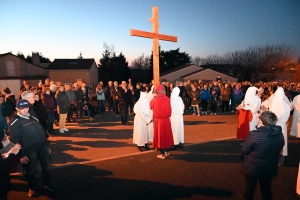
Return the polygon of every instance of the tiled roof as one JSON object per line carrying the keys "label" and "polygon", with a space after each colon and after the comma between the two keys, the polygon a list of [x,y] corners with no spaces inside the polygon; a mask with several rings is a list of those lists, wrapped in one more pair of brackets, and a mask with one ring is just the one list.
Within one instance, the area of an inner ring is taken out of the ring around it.
{"label": "tiled roof", "polygon": [[45,69],[48,70],[86,70],[90,69],[94,62],[95,62],[94,59],[56,59]]}
{"label": "tiled roof", "polygon": [[40,68],[44,69],[44,67],[38,65],[28,62],[25,60],[15,55],[10,52],[2,54],[0,54],[0,57],[7,56],[7,55],[11,55],[16,57],[30,64]]}

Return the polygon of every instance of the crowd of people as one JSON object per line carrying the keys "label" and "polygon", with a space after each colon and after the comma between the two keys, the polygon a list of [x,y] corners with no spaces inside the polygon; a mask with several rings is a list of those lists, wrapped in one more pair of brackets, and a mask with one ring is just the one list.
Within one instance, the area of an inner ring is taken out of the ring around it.
{"label": "crowd of people", "polygon": [[[251,83],[247,81],[237,82],[224,81],[218,76],[215,81],[207,82],[200,80],[192,83],[189,79],[185,82],[181,81],[175,84],[163,81],[157,88],[153,88],[153,81],[149,84],[141,83],[133,83],[131,79],[122,82],[110,81],[105,86],[101,80],[93,92],[84,82],[80,85],[77,83],[61,84],[47,78],[43,83],[32,86],[25,80],[22,85],[18,97],[13,94],[9,88],[2,88],[0,96],[0,140],[7,141],[9,135],[11,141],[18,146],[11,152],[16,155],[21,148],[20,162],[23,164],[29,189],[28,195],[32,197],[39,196],[35,189],[35,180],[34,176],[38,160],[41,164],[45,182],[45,187],[52,192],[55,188],[52,184],[49,165],[49,158],[51,151],[48,146],[47,137],[54,133],[54,126],[58,126],[58,135],[68,131],[66,123],[86,117],[90,120],[94,121],[94,115],[112,112],[118,117],[123,125],[131,124],[128,120],[128,115],[134,115],[133,142],[137,147],[139,151],[149,150],[149,143],[153,143],[151,147],[159,149],[161,154],[156,156],[161,159],[166,159],[170,154],[170,150],[183,147],[184,141],[184,131],[183,116],[189,112],[195,115],[216,115],[221,112],[227,113],[236,112],[243,118],[243,124],[239,124],[237,137],[243,140],[243,153],[246,161],[250,163],[249,158],[253,156],[250,147],[256,139],[252,134],[256,131],[264,131],[271,135],[270,129],[266,130],[260,126],[271,126],[271,130],[277,130],[273,133],[282,132],[283,138],[278,139],[278,146],[273,142],[272,159],[279,157],[277,165],[284,165],[284,161],[287,156],[287,121],[293,111],[293,121],[290,135],[300,138],[299,130],[300,102],[300,83],[282,82],[266,82]],[[244,194],[250,198],[254,191],[253,186],[259,177],[244,167],[244,171],[247,175],[247,190]],[[269,198],[272,178],[275,172],[272,172],[268,178],[265,187],[269,191],[263,194]],[[19,135],[27,131],[31,139],[25,138]],[[94,92],[95,103],[89,95]],[[30,127],[35,127],[34,132]],[[274,162],[272,166],[275,171]],[[265,117],[262,113],[267,113]],[[40,138],[35,140],[31,138]]]}

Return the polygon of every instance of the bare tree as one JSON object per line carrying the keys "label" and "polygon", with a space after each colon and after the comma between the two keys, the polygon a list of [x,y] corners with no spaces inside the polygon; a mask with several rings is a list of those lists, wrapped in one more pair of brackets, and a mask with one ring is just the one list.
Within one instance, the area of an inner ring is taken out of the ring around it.
{"label": "bare tree", "polygon": [[135,69],[140,69],[144,70],[149,69],[150,63],[150,57],[148,56],[144,56],[144,54],[141,55],[143,56],[138,57],[138,58],[133,60],[132,63],[132,68]]}

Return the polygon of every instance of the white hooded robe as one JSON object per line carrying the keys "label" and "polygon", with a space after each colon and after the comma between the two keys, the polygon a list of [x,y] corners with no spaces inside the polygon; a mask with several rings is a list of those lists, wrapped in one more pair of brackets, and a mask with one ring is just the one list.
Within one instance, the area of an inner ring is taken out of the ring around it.
{"label": "white hooded robe", "polygon": [[[148,126],[148,138],[149,142],[153,142],[154,126],[153,120]],[[154,97],[153,92],[154,88],[153,90],[154,87],[152,86],[150,91],[149,91],[147,95],[149,104],[149,106],[151,101]],[[153,116],[153,110],[150,109],[150,115],[152,119]]]}
{"label": "white hooded robe", "polygon": [[183,112],[185,107],[181,97],[179,96],[180,90],[178,87],[176,87],[172,90],[170,102],[171,106],[172,113],[170,118],[173,135],[174,143],[174,145],[178,145],[180,142],[183,143],[184,143],[184,131]]}
{"label": "white hooded robe", "polygon": [[290,135],[300,138],[300,95],[296,95],[298,96],[294,97],[292,105],[294,109],[292,125],[290,133]]}
{"label": "white hooded robe", "polygon": [[287,122],[289,118],[290,114],[290,105],[286,102],[285,98],[285,94],[283,88],[279,87],[274,94],[274,95],[271,102],[270,101],[270,106],[269,111],[273,112],[277,117],[277,121],[276,125],[281,126],[283,135],[285,140],[285,144],[283,148],[283,156],[287,156],[288,155],[288,151],[287,144],[288,146],[287,129]]}
{"label": "white hooded robe", "polygon": [[242,102],[240,106],[244,106],[244,110],[250,110],[252,114],[252,120],[253,121],[249,122],[250,131],[255,130],[258,123],[258,112],[260,109],[261,104],[261,100],[256,93],[257,92],[257,88],[255,87],[249,87],[246,92],[245,98],[243,102]]}
{"label": "white hooded robe", "polygon": [[150,107],[147,95],[147,93],[143,92],[141,92],[139,100],[138,100],[134,106],[134,110],[133,108],[135,115],[134,119],[133,138],[133,143],[137,145],[138,146],[143,146],[149,142],[148,137],[148,125],[152,118],[150,115]]}

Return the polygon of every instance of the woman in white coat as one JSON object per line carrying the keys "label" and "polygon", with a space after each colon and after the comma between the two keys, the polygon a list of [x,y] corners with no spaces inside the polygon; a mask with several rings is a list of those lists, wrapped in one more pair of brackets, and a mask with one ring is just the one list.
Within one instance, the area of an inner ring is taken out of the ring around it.
{"label": "woman in white coat", "polygon": [[171,106],[172,113],[170,118],[173,136],[175,149],[177,147],[183,147],[184,141],[184,131],[183,112],[185,107],[181,97],[179,96],[180,90],[178,87],[176,87],[172,90],[170,102]]}
{"label": "woman in white coat", "polygon": [[[277,121],[276,125],[281,126],[283,135],[285,140],[285,144],[283,148],[283,152],[282,155],[284,156],[288,156],[288,149],[287,144],[288,146],[287,127],[287,122],[289,118],[290,114],[290,106],[285,100],[285,95],[284,91],[282,87],[279,87],[274,94],[271,102],[270,105],[269,111],[272,111],[277,117]],[[282,157],[280,161],[279,160],[280,164],[283,164],[284,160],[284,157]]]}
{"label": "woman in white coat", "polygon": [[294,137],[300,138],[300,95],[296,95],[298,96],[294,97],[292,105],[294,109],[293,118],[293,120],[291,129],[290,134],[292,136],[296,136]]}
{"label": "woman in white coat", "polygon": [[149,142],[148,137],[148,126],[151,121],[152,121],[152,117],[150,114],[150,107],[147,95],[147,93],[141,91],[139,100],[135,103],[134,108],[135,117],[134,118],[133,138],[133,143],[137,145],[138,150],[141,152],[143,147],[147,150],[149,150],[150,149],[147,144]]}

